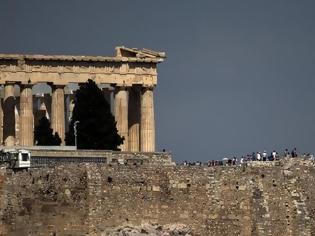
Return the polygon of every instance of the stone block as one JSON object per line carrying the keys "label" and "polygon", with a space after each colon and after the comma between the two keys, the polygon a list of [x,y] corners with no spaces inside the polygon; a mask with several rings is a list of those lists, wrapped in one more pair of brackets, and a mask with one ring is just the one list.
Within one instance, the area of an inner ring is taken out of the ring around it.
{"label": "stone block", "polygon": [[238,190],[242,191],[246,190],[246,185],[240,185],[238,189]]}
{"label": "stone block", "polygon": [[161,191],[160,190],[160,186],[152,186],[152,191],[157,192]]}
{"label": "stone block", "polygon": [[184,189],[187,188],[187,184],[185,183],[180,183],[176,186],[180,189]]}

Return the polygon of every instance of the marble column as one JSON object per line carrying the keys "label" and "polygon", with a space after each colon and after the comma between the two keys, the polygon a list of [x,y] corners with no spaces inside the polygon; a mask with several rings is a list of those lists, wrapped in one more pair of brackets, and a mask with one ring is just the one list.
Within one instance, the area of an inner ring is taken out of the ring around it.
{"label": "marble column", "polygon": [[54,133],[57,132],[62,141],[61,145],[65,145],[65,111],[64,90],[64,85],[52,85],[52,93],[51,114],[51,129],[52,127]]}
{"label": "marble column", "polygon": [[33,124],[34,120],[33,111],[33,102],[32,89],[32,85],[21,85],[20,94],[20,121],[19,132],[20,136],[19,142],[21,146],[32,146],[34,142],[34,135]]}
{"label": "marble column", "polygon": [[153,88],[143,88],[141,92],[141,113],[140,134],[140,147],[142,152],[154,152],[155,150],[155,126],[154,109]]}
{"label": "marble column", "polygon": [[4,92],[3,111],[4,115],[3,120],[3,137],[4,145],[7,146],[14,146],[15,144],[15,105],[14,88],[14,84],[12,83],[8,83],[4,85]]}
{"label": "marble column", "polygon": [[115,119],[117,123],[117,128],[120,136],[124,137],[124,140],[123,144],[118,147],[122,150],[120,151],[128,151],[128,100],[128,92],[126,88],[124,87],[117,87],[115,90]]}
{"label": "marble column", "polygon": [[15,145],[20,145],[20,96],[16,96],[15,99],[15,106],[14,110],[16,111],[14,111],[15,117]]}
{"label": "marble column", "polygon": [[139,152],[140,150],[140,89],[136,87],[131,87],[129,90],[129,101],[128,108],[129,122],[128,120],[129,128],[129,151],[135,152]]}

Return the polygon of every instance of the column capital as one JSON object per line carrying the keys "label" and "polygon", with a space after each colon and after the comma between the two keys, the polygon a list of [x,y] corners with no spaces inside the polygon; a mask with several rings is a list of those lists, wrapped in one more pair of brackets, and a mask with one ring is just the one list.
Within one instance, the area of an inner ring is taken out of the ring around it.
{"label": "column capital", "polygon": [[132,86],[132,84],[126,84],[124,80],[121,84],[121,82],[119,83],[111,83],[110,86],[114,88],[120,88],[120,87],[124,88],[128,88]]}
{"label": "column capital", "polygon": [[154,90],[155,86],[153,85],[142,85],[141,88],[141,90]]}
{"label": "column capital", "polygon": [[19,84],[20,88],[32,88],[33,86],[33,84],[20,84],[20,86]]}
{"label": "column capital", "polygon": [[116,92],[121,91],[127,91],[129,88],[129,86],[123,85],[117,85],[114,87],[114,91]]}
{"label": "column capital", "polygon": [[19,83],[12,81],[4,81],[6,82],[2,85],[13,85],[13,86]]}
{"label": "column capital", "polygon": [[100,89],[103,91],[112,91],[115,89],[112,87],[104,87]]}
{"label": "column capital", "polygon": [[64,89],[66,85],[61,84],[47,83],[52,89],[58,89],[59,88]]}

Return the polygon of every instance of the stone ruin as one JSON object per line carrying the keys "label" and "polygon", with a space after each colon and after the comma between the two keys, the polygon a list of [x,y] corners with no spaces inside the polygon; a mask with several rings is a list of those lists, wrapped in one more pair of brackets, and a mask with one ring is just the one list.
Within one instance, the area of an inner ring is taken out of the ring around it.
{"label": "stone ruin", "polygon": [[[71,93],[65,94],[69,89],[69,85],[84,83],[89,79],[94,80],[103,90],[105,98],[111,103],[113,112],[117,123],[117,128],[120,135],[125,137],[125,141],[120,147],[122,151],[145,152],[155,152],[155,127],[153,90],[157,84],[157,64],[163,61],[166,57],[164,52],[158,52],[146,49],[129,48],[122,46],[116,48],[116,55],[112,57],[98,56],[80,56],[0,54],[0,82],[2,96],[0,110],[0,143],[6,146],[13,146],[17,145],[29,147],[34,145],[34,139],[33,135],[34,125],[43,114],[50,117],[52,129],[60,135],[64,146],[66,126],[69,120],[73,106]],[[51,95],[34,96],[33,87],[39,84],[45,84],[51,86]]]}

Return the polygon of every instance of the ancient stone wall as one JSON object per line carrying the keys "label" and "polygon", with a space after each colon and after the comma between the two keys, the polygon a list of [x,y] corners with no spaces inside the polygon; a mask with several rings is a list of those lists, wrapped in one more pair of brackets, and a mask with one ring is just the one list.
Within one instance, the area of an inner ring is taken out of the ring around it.
{"label": "ancient stone wall", "polygon": [[32,157],[31,162],[33,163],[30,165],[37,167],[48,165],[55,165],[59,163],[76,162],[93,162],[109,164],[138,165],[145,165],[172,166],[176,163],[173,161],[171,153],[167,152],[129,152],[98,150],[54,150],[44,149],[43,150],[41,146],[39,149],[30,149]]}
{"label": "ancient stone wall", "polygon": [[0,230],[3,235],[54,235],[99,235],[108,228],[126,225],[140,225],[144,223],[156,223],[162,225],[178,223],[190,226],[192,235],[315,235],[315,168],[313,162],[300,159],[290,159],[279,162],[259,163],[245,167],[227,167],[145,166],[106,165],[96,164],[59,165],[52,168],[31,169],[27,171],[12,172],[3,168],[0,171]]}

